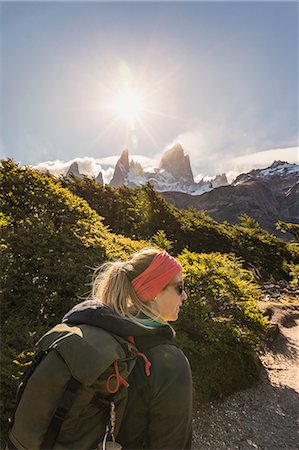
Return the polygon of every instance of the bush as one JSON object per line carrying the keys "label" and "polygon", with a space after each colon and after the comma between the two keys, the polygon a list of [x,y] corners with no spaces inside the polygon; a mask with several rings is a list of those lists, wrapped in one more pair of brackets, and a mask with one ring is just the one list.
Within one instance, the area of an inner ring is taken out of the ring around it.
{"label": "bush", "polygon": [[4,422],[11,415],[16,390],[20,377],[27,363],[27,358],[34,350],[34,344],[45,331],[60,321],[64,314],[89,292],[93,268],[107,260],[122,258],[144,246],[144,244],[108,232],[107,228],[103,226],[101,219],[89,206],[86,202],[65,189],[52,177],[30,169],[22,169],[9,160],[3,161],[0,176],[0,196],[2,213],[0,217],[1,275],[1,317],[2,339],[1,417]]}
{"label": "bush", "polygon": [[267,319],[255,308],[255,301],[260,295],[260,290],[254,281],[252,274],[242,267],[242,262],[233,255],[224,255],[219,253],[197,254],[185,250],[178,258],[184,269],[184,280],[189,299],[184,303],[180,317],[176,325],[179,340],[190,360],[194,377],[195,390],[197,399],[202,401],[215,397],[221,397],[235,391],[249,386],[259,378],[260,363],[256,352],[260,342],[260,337],[267,331],[268,325]]}

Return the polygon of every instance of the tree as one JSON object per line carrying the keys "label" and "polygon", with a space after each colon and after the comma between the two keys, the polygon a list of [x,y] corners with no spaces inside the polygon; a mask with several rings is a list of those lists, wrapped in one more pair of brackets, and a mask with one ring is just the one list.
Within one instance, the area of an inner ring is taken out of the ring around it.
{"label": "tree", "polygon": [[276,224],[276,229],[282,232],[283,233],[289,233],[293,235],[297,243],[298,241],[299,243],[299,224],[291,223],[287,223],[282,221],[278,221]]}

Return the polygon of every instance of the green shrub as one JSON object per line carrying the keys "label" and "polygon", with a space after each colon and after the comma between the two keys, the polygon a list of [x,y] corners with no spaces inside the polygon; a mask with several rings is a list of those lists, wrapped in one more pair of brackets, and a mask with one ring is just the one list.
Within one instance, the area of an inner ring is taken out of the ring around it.
{"label": "green shrub", "polygon": [[[67,183],[28,168],[22,169],[10,160],[3,161],[0,173],[0,198],[1,204],[0,227],[1,315],[2,337],[1,417],[4,421],[11,414],[17,383],[34,349],[34,344],[43,333],[59,321],[66,311],[85,297],[89,290],[93,268],[107,260],[126,259],[129,254],[147,245],[146,241],[134,241],[126,237],[109,232],[103,221],[112,220],[111,228],[130,236],[150,239],[161,248],[173,249],[174,254],[186,248],[200,252],[204,250],[212,253],[196,253],[185,250],[178,257],[184,268],[189,301],[185,303],[177,325],[178,338],[191,361],[198,398],[207,399],[216,396],[220,397],[233,391],[250,385],[258,376],[258,361],[256,354],[260,336],[267,328],[267,322],[256,309],[254,303],[260,292],[250,272],[243,269],[243,261],[232,254],[214,253],[218,249],[226,253],[232,250],[261,265],[267,260],[267,272],[271,267],[271,257],[278,272],[282,269],[281,260],[285,258],[286,264],[298,257],[298,251],[260,230],[252,236],[245,228],[218,224],[199,211],[180,211],[169,205],[149,186],[132,191],[126,188],[115,190],[87,181],[72,186],[84,191],[90,204],[61,185]],[[91,208],[92,202],[101,216]],[[108,198],[107,215],[105,210]]]}
{"label": "green shrub", "polygon": [[[242,258],[247,265],[253,265],[265,278],[288,279],[288,271],[283,270],[283,261],[293,262],[293,253],[289,245],[261,228],[255,220],[245,214],[240,216],[240,225],[232,225],[227,222],[220,224],[208,217],[204,212],[194,209],[180,210],[165,201],[159,193],[155,192],[150,184],[133,189],[123,186],[116,189],[108,186],[103,186],[88,178],[80,179],[75,177],[71,180],[62,180],[61,183],[77,195],[85,199],[94,210],[104,218],[104,224],[110,227],[112,231],[136,239],[156,240],[162,248],[167,248],[157,233],[164,232],[171,245],[172,253],[179,254],[185,247],[194,252],[212,252],[233,253]],[[293,225],[288,231],[294,230],[297,225]]]}
{"label": "green shrub", "polygon": [[182,312],[175,326],[178,333],[178,338],[190,360],[194,376],[195,389],[198,400],[205,400],[215,397],[222,397],[236,390],[250,386],[259,376],[260,365],[256,351],[259,345],[260,338],[266,331],[269,324],[255,306],[255,301],[260,295],[260,290],[254,281],[251,273],[242,267],[242,262],[233,255],[224,255],[219,253],[197,254],[185,250],[178,258],[184,269],[184,280],[189,300],[183,304]]}
{"label": "green shrub", "polygon": [[122,258],[144,246],[143,242],[138,242],[110,233],[102,223],[101,218],[91,209],[87,203],[64,188],[52,177],[30,169],[22,169],[9,160],[3,161],[0,173],[0,197],[2,213],[0,217],[1,321],[2,337],[1,417],[4,422],[11,413],[17,386],[20,376],[27,363],[26,356],[34,352],[34,344],[45,331],[60,321],[64,314],[90,291],[90,282],[94,268],[107,260]]}

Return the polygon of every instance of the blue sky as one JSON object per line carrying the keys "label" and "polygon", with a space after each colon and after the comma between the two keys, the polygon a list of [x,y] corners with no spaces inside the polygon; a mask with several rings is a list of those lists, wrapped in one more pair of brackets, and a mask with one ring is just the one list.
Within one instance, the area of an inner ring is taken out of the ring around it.
{"label": "blue sky", "polygon": [[[119,154],[127,146],[130,153],[156,158],[172,143],[179,141],[190,155],[195,174],[212,175],[232,168],[234,160],[253,154],[256,161],[258,153],[279,148],[282,160],[285,148],[298,146],[298,5],[294,2],[52,2],[1,2],[1,127],[1,156],[9,156],[23,164],[36,164],[43,161],[54,160],[66,161],[81,157],[103,158]],[[130,124],[114,110],[105,106],[121,94],[127,85],[144,98],[144,111]]]}

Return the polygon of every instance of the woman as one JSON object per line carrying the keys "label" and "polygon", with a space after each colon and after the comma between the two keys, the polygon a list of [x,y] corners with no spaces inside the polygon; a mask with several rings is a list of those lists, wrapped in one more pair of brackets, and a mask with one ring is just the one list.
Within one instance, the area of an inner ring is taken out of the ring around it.
{"label": "woman", "polygon": [[136,324],[151,329],[153,333],[140,334],[135,332],[135,341],[139,351],[144,351],[151,364],[151,377],[146,377],[141,361],[134,369],[129,379],[129,401],[118,438],[124,448],[133,449],[186,449],[191,447],[191,378],[189,365],[182,351],[173,344],[173,332],[167,323],[177,320],[181,304],[188,298],[183,288],[182,269],[178,262],[166,252],[160,252],[155,249],[144,249],[133,255],[127,263],[110,263],[95,281],[94,290],[94,296],[110,307],[120,316],[126,317]]}
{"label": "woman", "polygon": [[[134,253],[127,262],[113,262],[104,264],[96,274],[93,283],[92,298],[76,306],[63,318],[63,323],[57,327],[67,326],[73,328],[80,327],[80,333],[87,336],[91,330],[96,330],[133,341],[140,355],[128,379],[128,383],[123,378],[119,377],[126,386],[127,402],[120,426],[117,430],[117,441],[125,450],[160,449],[191,449],[191,434],[192,384],[189,364],[184,354],[174,343],[174,332],[169,323],[177,319],[181,305],[187,298],[183,285],[181,265],[166,252],[151,248]],[[94,448],[88,440],[74,438],[72,446],[68,446],[63,427],[54,448],[78,448],[79,441],[84,448]],[[41,339],[40,348],[45,341],[49,349],[49,336],[55,334],[57,343],[65,336],[61,330],[54,328]],[[10,436],[15,449],[18,442],[32,442],[28,436],[20,439],[16,424]],[[88,431],[88,421],[92,434],[92,410],[86,407],[83,413],[91,417],[90,423],[87,419],[83,425]],[[51,363],[55,364],[54,379],[62,369],[57,365],[62,364],[60,359]],[[71,436],[75,436],[77,430],[72,430],[71,418],[65,425],[65,430],[71,430]],[[97,350],[99,340],[92,335],[89,339]],[[28,420],[27,414],[23,420],[23,428],[30,429],[30,424],[24,427],[24,422]],[[28,401],[32,400],[32,394],[27,393]],[[46,366],[43,371],[48,378],[48,371]],[[78,340],[76,345],[81,345],[82,339]],[[43,411],[39,411],[38,417],[42,417]],[[47,448],[45,442],[39,447]],[[54,347],[52,339],[50,347]],[[78,368],[76,361],[73,366]],[[90,360],[95,362],[97,357]],[[27,447],[23,444],[22,449]]]}

